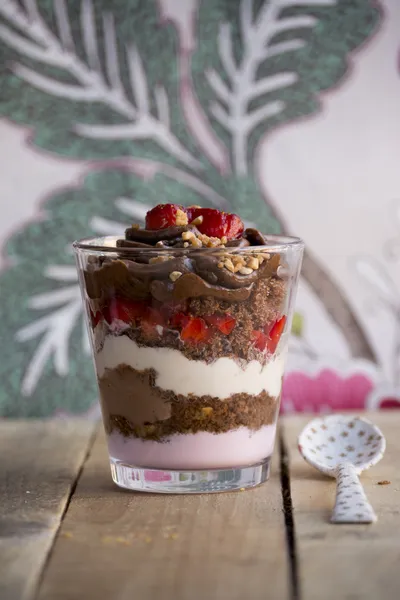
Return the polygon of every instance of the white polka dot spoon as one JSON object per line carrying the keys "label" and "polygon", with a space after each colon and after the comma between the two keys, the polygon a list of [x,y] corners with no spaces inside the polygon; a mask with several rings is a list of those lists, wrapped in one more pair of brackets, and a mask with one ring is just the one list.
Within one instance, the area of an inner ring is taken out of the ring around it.
{"label": "white polka dot spoon", "polygon": [[314,467],[337,480],[336,500],[331,519],[331,523],[373,523],[378,519],[368,501],[358,477],[360,473],[379,462],[383,455],[386,447],[385,439],[379,428],[364,418],[336,414],[314,419],[306,426],[300,435],[298,441],[299,450],[305,460]]}

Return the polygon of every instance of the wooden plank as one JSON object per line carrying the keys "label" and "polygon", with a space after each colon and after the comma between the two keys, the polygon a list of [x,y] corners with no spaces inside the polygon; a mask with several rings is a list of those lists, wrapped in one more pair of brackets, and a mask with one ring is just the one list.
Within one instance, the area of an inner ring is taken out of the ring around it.
{"label": "wooden plank", "polygon": [[276,462],[270,482],[252,491],[211,495],[180,496],[174,495],[153,495],[121,491],[111,481],[104,438],[101,434],[95,443],[67,512],[39,593],[39,600],[76,600],[86,598],[101,600],[121,600],[135,598],[143,600],[223,600],[264,599],[285,600],[289,597],[284,524],[280,486]]}
{"label": "wooden plank", "polygon": [[86,454],[94,425],[81,421],[67,421],[40,422],[30,421],[0,421],[0,495],[1,501],[0,520],[0,600],[29,600],[35,596],[39,579],[54,540],[73,485]]}
{"label": "wooden plank", "polygon": [[[361,478],[368,497],[378,516],[378,523],[374,525],[330,525],[329,519],[335,496],[335,481],[327,478],[305,463],[297,450],[297,436],[309,418],[290,418],[283,421],[283,435],[290,454],[290,473],[292,497],[302,600],[375,600],[380,597],[389,600],[398,600],[400,592],[400,545],[399,541],[400,527],[400,471],[398,465],[400,450],[400,413],[381,413],[368,416],[384,431],[388,444],[385,456],[379,464],[362,474]],[[379,481],[390,481],[390,485],[378,485]]]}

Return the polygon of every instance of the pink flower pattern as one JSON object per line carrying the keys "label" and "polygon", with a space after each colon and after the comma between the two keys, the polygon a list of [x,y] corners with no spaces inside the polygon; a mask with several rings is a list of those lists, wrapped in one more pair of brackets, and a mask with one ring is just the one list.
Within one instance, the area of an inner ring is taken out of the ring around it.
{"label": "pink flower pattern", "polygon": [[374,387],[374,383],[365,373],[356,373],[345,376],[329,368],[325,368],[314,376],[299,372],[291,372],[284,378],[281,409],[282,413],[299,412],[319,413],[346,410],[359,410],[365,408],[368,396]]}

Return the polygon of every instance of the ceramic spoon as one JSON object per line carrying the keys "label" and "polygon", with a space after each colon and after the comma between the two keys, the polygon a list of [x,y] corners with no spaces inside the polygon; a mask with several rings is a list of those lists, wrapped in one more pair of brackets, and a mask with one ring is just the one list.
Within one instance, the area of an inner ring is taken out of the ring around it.
{"label": "ceramic spoon", "polygon": [[373,523],[378,519],[368,501],[358,477],[361,472],[378,463],[384,453],[386,445],[385,439],[379,428],[367,420],[362,418],[336,414],[315,419],[306,426],[300,435],[298,441],[299,451],[308,463],[329,476],[335,477],[337,481],[336,500],[331,519],[332,523]]}

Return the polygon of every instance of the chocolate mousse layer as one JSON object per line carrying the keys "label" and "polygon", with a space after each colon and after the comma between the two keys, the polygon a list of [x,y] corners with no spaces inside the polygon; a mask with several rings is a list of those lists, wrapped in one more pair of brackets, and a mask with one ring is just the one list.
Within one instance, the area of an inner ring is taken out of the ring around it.
{"label": "chocolate mousse layer", "polygon": [[152,369],[139,372],[127,365],[121,365],[114,369],[106,369],[104,376],[99,379],[100,394],[104,421],[108,432],[117,431],[126,437],[134,437],[151,440],[161,441],[165,438],[176,433],[186,434],[201,431],[221,433],[243,426],[253,430],[258,430],[264,425],[273,424],[276,420],[279,403],[279,398],[273,398],[264,391],[255,396],[244,393],[235,394],[223,400],[209,396],[182,395],[163,390],[155,385],[156,372]]}
{"label": "chocolate mousse layer", "polygon": [[[157,290],[151,282],[158,281],[165,281],[163,300],[182,300],[196,296],[212,296],[222,300],[242,302],[249,297],[254,283],[262,279],[266,279],[276,276],[280,261],[279,255],[271,255],[267,253],[255,255],[251,252],[232,254],[227,251],[219,251],[218,255],[203,256],[195,253],[177,256],[160,252],[151,252],[146,258],[142,251],[127,258],[122,253],[119,258],[103,260],[97,264],[90,264],[84,273],[87,294],[90,299],[103,299],[105,303],[108,298],[118,295],[134,298],[152,297],[157,300]],[[248,264],[258,265],[256,269],[246,266]],[[236,266],[240,266],[242,271],[234,272]],[[171,273],[177,274],[176,279],[171,280]],[[259,262],[264,255],[263,262]],[[148,263],[143,262],[147,258]]]}

